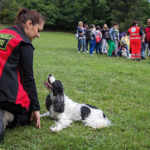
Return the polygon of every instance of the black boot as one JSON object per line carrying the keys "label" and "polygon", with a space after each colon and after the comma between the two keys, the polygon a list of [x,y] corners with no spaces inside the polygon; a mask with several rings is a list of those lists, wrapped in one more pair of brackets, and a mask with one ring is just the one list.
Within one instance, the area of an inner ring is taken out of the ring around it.
{"label": "black boot", "polygon": [[12,122],[14,119],[14,115],[9,112],[5,111],[1,109],[0,110],[0,142],[3,141],[4,137],[4,133],[6,126],[8,123],[8,122]]}

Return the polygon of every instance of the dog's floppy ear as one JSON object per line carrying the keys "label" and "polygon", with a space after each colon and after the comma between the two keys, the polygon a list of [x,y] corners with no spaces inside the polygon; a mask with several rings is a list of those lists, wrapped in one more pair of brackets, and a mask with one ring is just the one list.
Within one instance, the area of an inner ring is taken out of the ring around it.
{"label": "dog's floppy ear", "polygon": [[50,94],[48,94],[46,98],[46,108],[49,112],[50,107],[52,104],[52,100],[50,96]]}
{"label": "dog's floppy ear", "polygon": [[62,93],[63,94],[58,94],[55,98],[53,102],[54,103],[53,107],[55,112],[63,113],[64,111],[64,94]]}

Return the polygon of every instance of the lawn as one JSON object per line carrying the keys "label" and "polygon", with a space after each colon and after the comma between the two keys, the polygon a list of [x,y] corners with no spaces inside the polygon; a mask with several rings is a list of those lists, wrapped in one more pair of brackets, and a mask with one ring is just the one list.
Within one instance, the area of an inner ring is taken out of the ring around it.
{"label": "lawn", "polygon": [[[77,53],[77,41],[74,34],[57,32],[41,32],[40,38],[35,40],[33,44],[35,48],[34,55],[34,73],[38,94],[39,100],[41,107],[41,113],[45,113],[47,111],[45,105],[45,98],[49,92],[43,85],[44,82],[49,74],[53,74],[55,78],[60,80],[64,87],[64,93],[76,102],[88,104],[91,104],[100,108],[107,116],[111,121],[113,125],[107,128],[98,129],[96,130],[89,127],[85,127],[81,122],[72,123],[72,127],[69,127],[57,133],[53,133],[48,129],[55,123],[49,118],[41,118],[41,125],[42,127],[39,131],[35,126],[34,122],[29,126],[16,127],[13,129],[6,129],[4,142],[0,143],[0,149],[16,149],[45,150],[142,150],[150,149],[150,85],[150,60],[148,59],[141,62],[131,61],[130,59],[122,58],[107,57],[106,55],[97,55],[91,56],[88,54]],[[1,25],[0,28],[4,28]]]}

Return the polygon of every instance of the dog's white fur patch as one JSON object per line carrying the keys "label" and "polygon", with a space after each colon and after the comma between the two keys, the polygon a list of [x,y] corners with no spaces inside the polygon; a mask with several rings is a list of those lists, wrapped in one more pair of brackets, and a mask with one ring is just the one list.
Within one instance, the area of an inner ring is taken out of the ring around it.
{"label": "dog's white fur patch", "polygon": [[49,77],[51,84],[55,81],[55,79],[52,75],[51,77]]}

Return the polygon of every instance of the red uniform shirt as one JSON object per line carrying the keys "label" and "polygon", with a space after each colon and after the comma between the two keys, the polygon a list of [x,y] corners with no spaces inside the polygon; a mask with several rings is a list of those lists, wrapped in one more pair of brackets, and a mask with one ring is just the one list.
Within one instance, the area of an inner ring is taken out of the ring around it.
{"label": "red uniform shirt", "polygon": [[131,27],[128,31],[130,35],[130,39],[141,39],[140,32],[140,27],[136,26],[132,26],[134,27]]}

